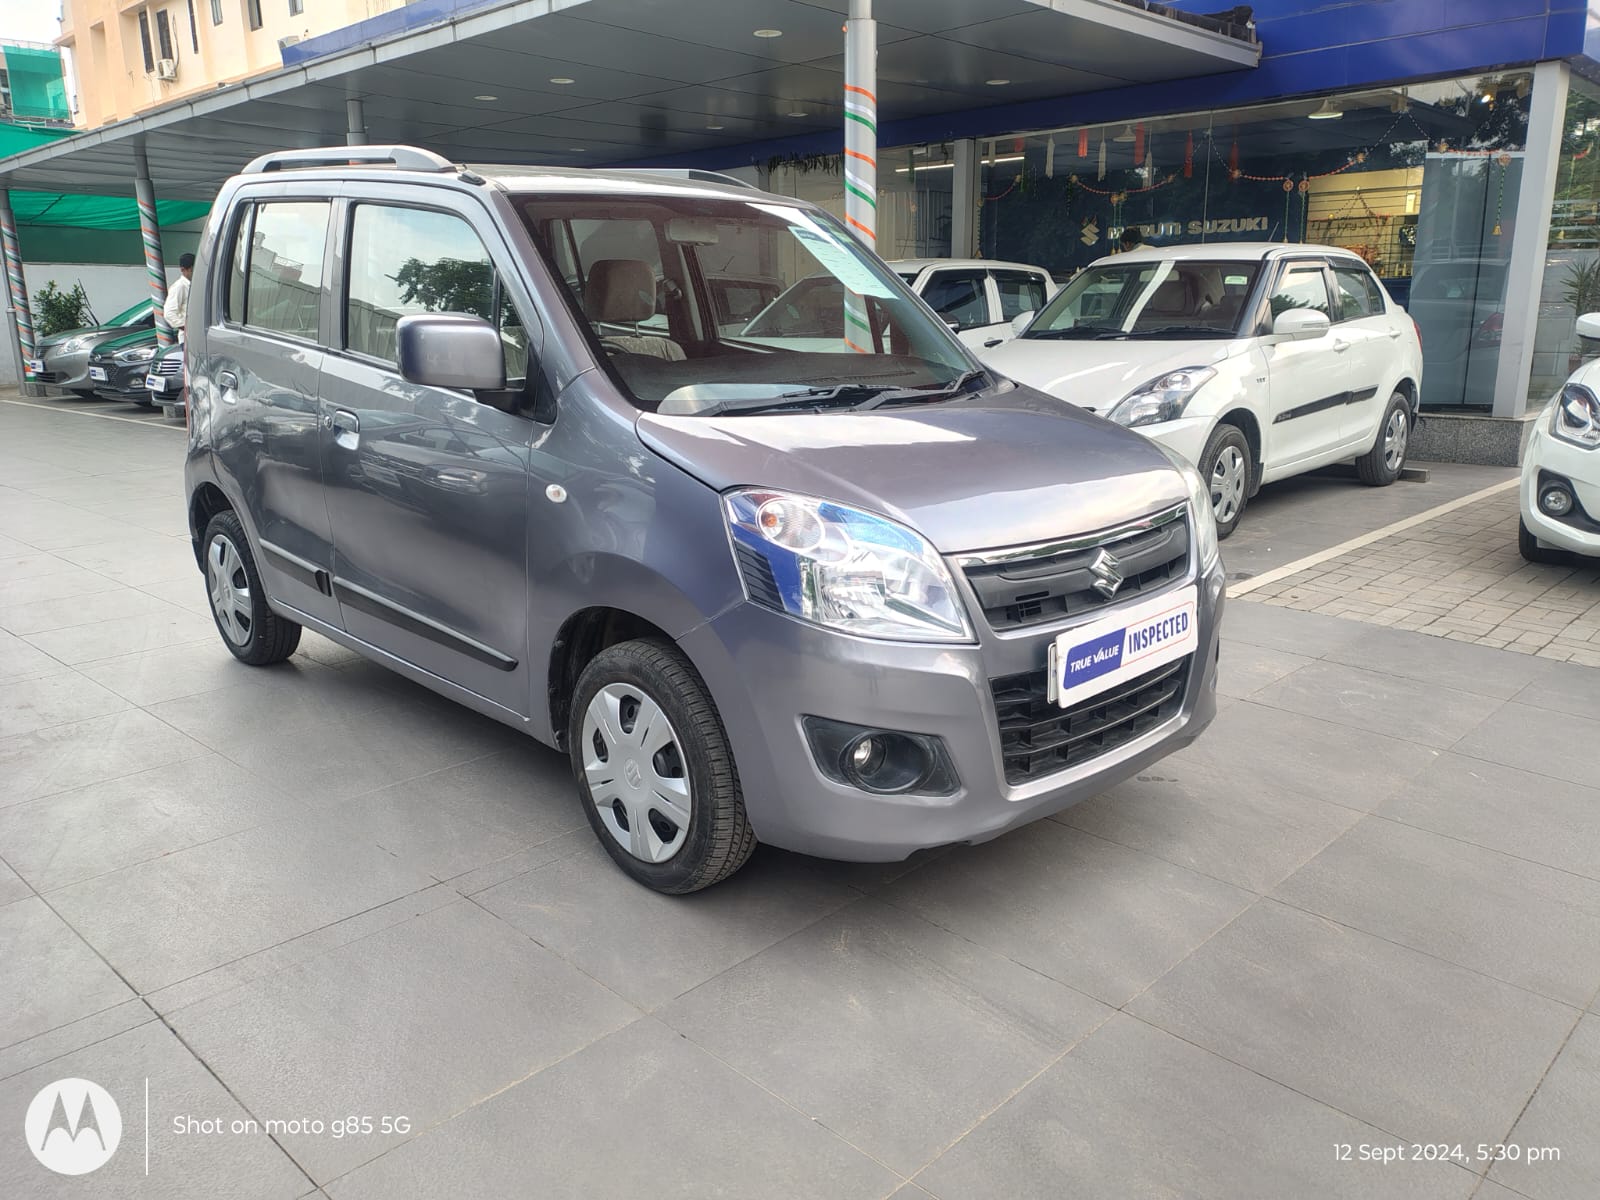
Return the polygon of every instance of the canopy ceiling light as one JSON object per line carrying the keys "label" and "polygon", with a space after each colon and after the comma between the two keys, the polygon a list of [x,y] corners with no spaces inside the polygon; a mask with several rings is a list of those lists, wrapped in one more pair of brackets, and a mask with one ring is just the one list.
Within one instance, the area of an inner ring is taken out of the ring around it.
{"label": "canopy ceiling light", "polygon": [[1318,109],[1308,114],[1309,119],[1316,120],[1322,120],[1341,119],[1344,114],[1343,110],[1335,104],[1332,98],[1327,98]]}
{"label": "canopy ceiling light", "polygon": [[1133,126],[1129,124],[1117,135],[1112,140],[1117,143],[1130,143],[1134,141],[1136,136]]}

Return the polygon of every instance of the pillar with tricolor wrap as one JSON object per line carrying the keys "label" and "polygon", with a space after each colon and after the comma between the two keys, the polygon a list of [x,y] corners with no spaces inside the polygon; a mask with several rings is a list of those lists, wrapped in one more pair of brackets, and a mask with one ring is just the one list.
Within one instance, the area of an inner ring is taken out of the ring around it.
{"label": "pillar with tricolor wrap", "polygon": [[19,382],[27,377],[27,362],[36,356],[36,343],[14,215],[10,203],[8,190],[0,190],[0,245],[3,255],[8,287],[9,308],[14,322],[20,367]]}
{"label": "pillar with tricolor wrap", "polygon": [[[877,173],[876,31],[870,0],[850,0],[845,28],[844,131],[844,163],[845,217],[848,228],[868,249],[876,251]],[[861,340],[871,338],[870,326],[863,298],[847,291],[845,301],[845,337],[851,348],[865,353]]]}
{"label": "pillar with tricolor wrap", "polygon": [[144,255],[150,286],[159,347],[165,349],[174,343],[175,335],[163,316],[167,295],[167,285],[162,247],[154,193],[143,146],[134,146],[135,187]]}

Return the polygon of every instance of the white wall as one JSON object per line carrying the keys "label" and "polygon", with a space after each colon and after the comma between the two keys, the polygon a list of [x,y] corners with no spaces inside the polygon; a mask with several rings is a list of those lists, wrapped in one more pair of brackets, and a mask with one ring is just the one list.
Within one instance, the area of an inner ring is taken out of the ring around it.
{"label": "white wall", "polygon": [[[120,265],[37,263],[23,264],[30,300],[52,279],[60,290],[70,290],[74,283],[81,283],[89,298],[90,305],[97,319],[105,320],[149,296],[149,278],[143,265]],[[15,354],[7,344],[0,353],[0,387],[17,387]],[[178,269],[172,265],[167,271],[169,286],[178,276]]]}

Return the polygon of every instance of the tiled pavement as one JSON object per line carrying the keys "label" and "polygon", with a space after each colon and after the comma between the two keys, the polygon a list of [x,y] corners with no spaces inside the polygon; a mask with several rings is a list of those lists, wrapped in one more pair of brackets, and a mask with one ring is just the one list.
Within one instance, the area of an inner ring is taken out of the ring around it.
{"label": "tiled pavement", "polygon": [[[765,851],[725,886],[671,900],[627,884],[591,839],[559,757],[313,638],[282,668],[238,667],[219,646],[183,536],[176,472],[183,438],[169,429],[0,403],[0,1196],[37,1197],[818,1197],[1476,1197],[1587,1200],[1600,1193],[1600,798],[1593,767],[1600,671],[1252,602],[1229,607],[1220,718],[1201,742],[1106,796],[994,842],[891,867],[847,866]],[[43,1084],[69,1075],[97,1080],[120,1102],[123,1146],[104,1168],[81,1179],[48,1175],[22,1145],[22,1110]],[[1559,1149],[1560,1161],[1478,1163],[1478,1144]],[[1417,1144],[1460,1146],[1468,1162],[1409,1160]],[[1372,1148],[1399,1149],[1408,1161],[1371,1162]]]}
{"label": "tiled pavement", "polygon": [[1534,565],[1524,562],[1517,548],[1518,494],[1513,487],[1278,580],[1242,586],[1253,601],[1336,616],[1600,668],[1600,560],[1578,560],[1562,565]]}

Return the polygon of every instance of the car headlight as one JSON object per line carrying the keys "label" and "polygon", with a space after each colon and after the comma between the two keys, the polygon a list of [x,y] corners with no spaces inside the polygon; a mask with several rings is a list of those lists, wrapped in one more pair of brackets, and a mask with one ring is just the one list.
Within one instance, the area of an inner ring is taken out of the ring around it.
{"label": "car headlight", "polygon": [[1176,469],[1183,475],[1189,491],[1189,500],[1201,574],[1209,571],[1219,558],[1219,543],[1210,487],[1195,467],[1174,451],[1162,445],[1161,449]]}
{"label": "car headlight", "polygon": [[85,348],[87,343],[86,339],[78,338],[71,338],[60,344],[57,349],[61,353],[69,354],[77,352]]}
{"label": "car headlight", "polygon": [[1562,390],[1554,407],[1551,429],[1552,435],[1564,441],[1588,448],[1600,448],[1600,399],[1587,387],[1577,384],[1568,384]]}
{"label": "car headlight", "polygon": [[892,520],[830,501],[762,488],[743,488],[725,494],[725,513],[747,594],[757,603],[841,632],[882,639],[950,642],[971,641],[973,633],[946,566],[925,537]]}
{"label": "car headlight", "polygon": [[1124,426],[1134,427],[1174,420],[1180,415],[1196,391],[1217,375],[1213,368],[1197,366],[1170,372],[1147,383],[1120,401],[1108,414],[1109,419]]}
{"label": "car headlight", "polygon": [[150,360],[154,358],[157,352],[157,346],[142,346],[120,351],[114,356],[116,361],[123,363],[131,363]]}

